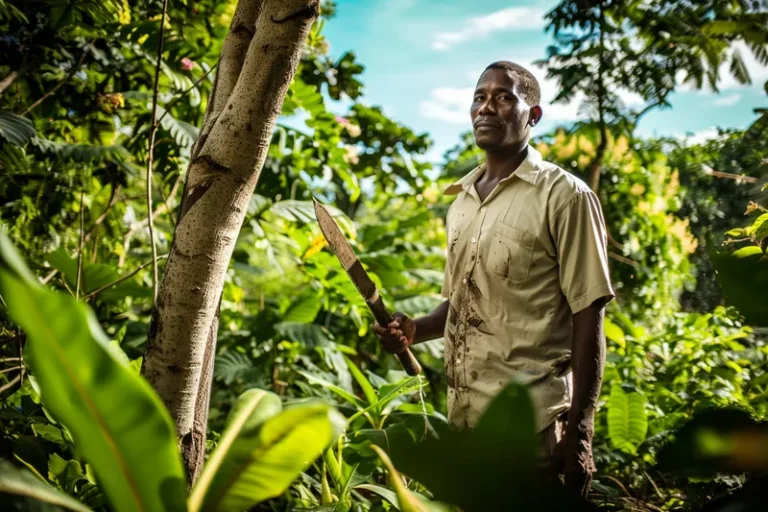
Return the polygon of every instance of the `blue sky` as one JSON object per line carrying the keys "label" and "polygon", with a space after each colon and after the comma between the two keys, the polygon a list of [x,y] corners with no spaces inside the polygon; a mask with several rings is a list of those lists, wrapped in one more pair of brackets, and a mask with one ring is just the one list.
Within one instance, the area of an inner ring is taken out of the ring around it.
{"label": "blue sky", "polygon": [[[443,152],[457,142],[459,134],[470,128],[468,109],[474,84],[485,66],[494,60],[513,60],[529,68],[542,84],[542,103],[545,113],[537,133],[543,133],[554,126],[578,120],[578,101],[568,105],[548,105],[556,93],[556,85],[544,79],[544,71],[529,64],[543,55],[552,38],[544,30],[544,14],[557,3],[552,0],[505,1],[501,0],[337,0],[337,16],[327,22],[324,32],[331,45],[331,53],[336,57],[352,49],[366,69],[362,76],[365,104],[382,106],[386,114],[418,132],[428,132],[436,143],[429,159],[439,161]],[[725,70],[719,92],[682,90],[672,97],[672,109],[650,112],[641,122],[637,132],[643,135],[692,135],[698,140],[714,134],[716,126],[744,128],[756,117],[751,109],[767,104],[762,86],[768,77],[768,69],[760,65],[745,51],[744,55],[754,82],[751,87],[740,87]],[[634,98],[627,96],[625,101],[632,102]]]}

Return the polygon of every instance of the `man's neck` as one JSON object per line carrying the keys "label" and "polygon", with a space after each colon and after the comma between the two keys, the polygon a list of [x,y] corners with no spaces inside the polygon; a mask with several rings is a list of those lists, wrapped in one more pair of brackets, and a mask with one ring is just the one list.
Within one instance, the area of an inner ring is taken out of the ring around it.
{"label": "man's neck", "polygon": [[483,179],[497,182],[509,176],[516,171],[526,158],[528,154],[528,143],[527,140],[514,148],[510,148],[503,151],[486,151],[486,167]]}

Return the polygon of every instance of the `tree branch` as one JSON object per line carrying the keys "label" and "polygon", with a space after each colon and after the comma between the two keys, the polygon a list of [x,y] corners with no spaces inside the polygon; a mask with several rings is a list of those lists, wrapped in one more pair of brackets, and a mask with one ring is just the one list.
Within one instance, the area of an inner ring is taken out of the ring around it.
{"label": "tree branch", "polygon": [[155,138],[157,130],[157,109],[159,86],[159,77],[161,68],[164,37],[168,0],[163,0],[163,5],[160,23],[160,31],[157,49],[157,56],[154,81],[150,128],[149,152],[146,176],[147,186],[147,201],[148,221],[151,247],[152,253],[153,275],[153,306],[157,298],[158,290],[158,277],[157,252],[152,214],[153,210],[152,205],[152,172],[154,152]]}
{"label": "tree branch", "polygon": [[105,208],[96,220],[95,220],[93,225],[85,235],[85,241],[88,241],[93,234],[97,228],[107,217],[108,213],[111,209],[117,202],[119,193],[121,189],[121,184],[116,184],[118,185],[113,185],[111,195],[108,203]]}
{"label": "tree branch", "polygon": [[74,74],[81,66],[88,52],[88,48],[94,42],[91,39],[84,47],[82,55],[76,65],[72,67],[61,81],[49,91],[27,108],[21,115],[25,115],[38,106],[44,101],[58,91]]}
{"label": "tree branch", "polygon": [[82,263],[84,239],[84,190],[81,190],[80,201],[80,219],[79,242],[78,246],[77,269],[76,290],[75,297],[79,298],[82,274]]}
{"label": "tree branch", "polygon": [[0,94],[2,94],[15,80],[18,76],[18,72],[12,71],[0,81]]}
{"label": "tree branch", "polygon": [[[130,243],[134,233],[148,224],[149,220],[146,218],[133,226],[126,234],[124,240],[124,250],[119,259],[118,263],[118,267],[122,267],[124,265]],[[157,208],[152,214],[152,218],[153,220],[166,211],[172,212],[172,209],[167,201],[176,196],[183,175],[179,174],[166,200],[164,198],[164,203]]]}
{"label": "tree branch", "polygon": [[21,374],[20,374],[10,381],[5,385],[1,387],[0,388],[0,393],[2,393],[11,388],[17,383],[20,382],[21,378]]}
{"label": "tree branch", "polygon": [[187,95],[196,87],[217,67],[218,63],[216,63],[195,82],[186,90],[181,93],[164,107],[164,112],[156,122],[155,124],[159,126],[160,123],[169,112],[169,111],[176,103]]}
{"label": "tree branch", "polygon": [[169,255],[165,254],[159,256],[155,259],[144,264],[140,266],[133,271],[108,284],[101,287],[95,290],[84,296],[84,300],[88,300],[93,297],[105,290],[122,282],[132,277],[145,268],[150,265],[154,265],[154,267],[157,267],[157,260],[165,258]]}

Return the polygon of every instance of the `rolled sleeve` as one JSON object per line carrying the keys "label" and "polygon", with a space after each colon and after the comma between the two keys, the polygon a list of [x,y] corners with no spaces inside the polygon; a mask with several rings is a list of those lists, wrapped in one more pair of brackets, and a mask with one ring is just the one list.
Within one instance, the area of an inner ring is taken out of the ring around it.
{"label": "rolled sleeve", "polygon": [[560,209],[552,223],[552,232],[556,247],[559,269],[559,277],[561,288],[574,315],[602,298],[606,304],[615,297],[610,280],[606,242],[607,236],[603,217],[598,199],[592,191],[581,191]]}

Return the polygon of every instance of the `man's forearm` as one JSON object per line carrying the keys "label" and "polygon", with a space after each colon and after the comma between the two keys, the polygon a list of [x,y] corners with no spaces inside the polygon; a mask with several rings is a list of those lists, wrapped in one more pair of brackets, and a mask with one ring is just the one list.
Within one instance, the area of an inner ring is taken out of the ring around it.
{"label": "man's forearm", "polygon": [[604,307],[599,305],[593,305],[573,316],[573,335],[572,358],[573,388],[572,402],[568,419],[567,435],[591,441],[594,431],[594,416],[601,388],[605,355],[605,344],[603,332]]}
{"label": "man's forearm", "polygon": [[416,327],[414,339],[414,344],[425,342],[442,337],[444,333],[449,307],[449,301],[446,300],[429,314],[413,320]]}

